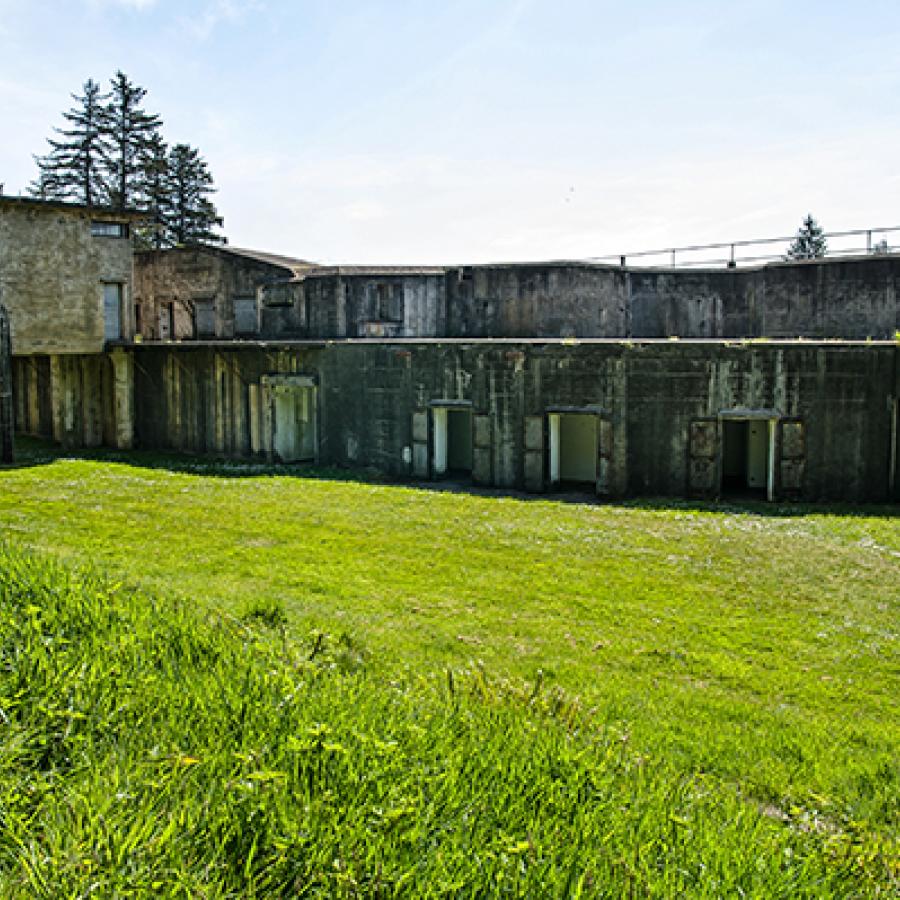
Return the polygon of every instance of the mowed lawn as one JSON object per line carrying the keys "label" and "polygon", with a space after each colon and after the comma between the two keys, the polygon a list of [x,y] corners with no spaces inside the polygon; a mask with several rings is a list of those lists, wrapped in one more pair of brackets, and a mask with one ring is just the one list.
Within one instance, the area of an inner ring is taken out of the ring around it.
{"label": "mowed lawn", "polygon": [[311,629],[350,636],[370,653],[371,665],[432,677],[450,669],[482,667],[489,677],[526,681],[562,695],[593,723],[604,723],[647,759],[663,759],[681,773],[716,778],[766,815],[791,827],[850,837],[888,860],[896,853],[900,788],[900,520],[896,506],[856,510],[821,507],[727,507],[658,503],[606,505],[447,492],[233,466],[203,469],[196,461],[136,454],[123,461],[55,458],[27,444],[32,464],[0,470],[0,536],[13,544],[96,567],[129,584],[236,613],[284,609],[290,633],[306,638]]}

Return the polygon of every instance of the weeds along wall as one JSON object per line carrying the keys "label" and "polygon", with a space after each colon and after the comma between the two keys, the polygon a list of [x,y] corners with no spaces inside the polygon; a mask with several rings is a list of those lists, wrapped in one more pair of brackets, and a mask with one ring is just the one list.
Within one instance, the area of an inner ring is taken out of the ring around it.
{"label": "weeds along wall", "polygon": [[[313,342],[292,345],[140,346],[134,348],[135,424],[138,446],[278,461],[308,459],[327,465],[366,467],[400,478],[434,479],[448,475],[502,488],[546,491],[562,480],[558,460],[568,452],[565,435],[587,424],[593,431],[578,445],[596,447],[597,460],[582,460],[573,468],[592,472],[589,489],[609,498],[629,495],[718,496],[727,485],[726,456],[733,433],[762,432],[763,496],[858,501],[896,499],[898,347],[895,343],[728,342],[446,341]],[[448,447],[456,447],[470,441],[471,453],[454,453],[470,461],[465,472],[446,472]],[[312,447],[303,457],[296,446]],[[747,477],[746,489],[760,488]]]}

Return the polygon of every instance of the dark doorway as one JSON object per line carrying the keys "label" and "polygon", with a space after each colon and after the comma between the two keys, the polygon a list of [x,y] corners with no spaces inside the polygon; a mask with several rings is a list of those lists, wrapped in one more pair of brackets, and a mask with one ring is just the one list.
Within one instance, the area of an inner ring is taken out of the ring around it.
{"label": "dark doorway", "polygon": [[471,475],[473,454],[472,449],[472,409],[448,409],[447,434],[447,473],[467,476]]}
{"label": "dark doorway", "polygon": [[764,498],[768,493],[770,443],[769,438],[769,421],[765,419],[723,420],[722,476],[721,489],[723,494]]}
{"label": "dark doorway", "polygon": [[471,476],[473,461],[472,413],[471,406],[442,406],[433,407],[432,412],[433,434],[433,457],[432,472],[435,477],[467,478]]}

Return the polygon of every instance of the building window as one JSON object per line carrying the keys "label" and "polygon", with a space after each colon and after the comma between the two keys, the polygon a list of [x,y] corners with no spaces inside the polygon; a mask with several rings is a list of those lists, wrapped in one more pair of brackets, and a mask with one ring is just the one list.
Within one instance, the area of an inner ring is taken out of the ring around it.
{"label": "building window", "polygon": [[123,285],[119,283],[103,283],[104,337],[106,341],[116,341],[122,339],[122,311]]}
{"label": "building window", "polygon": [[234,303],[235,333],[239,335],[251,335],[258,332],[257,309],[255,294],[254,296],[240,296],[234,298]]}
{"label": "building window", "polygon": [[378,283],[369,286],[370,306],[372,318],[379,321],[403,321],[403,297],[401,284]]}
{"label": "building window", "polygon": [[208,299],[199,299],[194,301],[194,313],[195,331],[197,338],[214,338],[216,335],[216,312],[215,301],[212,297]]}
{"label": "building window", "polygon": [[118,222],[96,221],[91,221],[91,236],[98,237],[127,238],[129,235],[129,228],[127,224]]}

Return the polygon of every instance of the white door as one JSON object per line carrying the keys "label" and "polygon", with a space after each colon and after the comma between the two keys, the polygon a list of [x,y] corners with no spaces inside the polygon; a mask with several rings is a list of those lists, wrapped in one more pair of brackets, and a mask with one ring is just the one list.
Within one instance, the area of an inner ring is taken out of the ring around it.
{"label": "white door", "polygon": [[760,419],[748,421],[747,442],[747,484],[748,488],[763,489],[767,487],[768,475],[768,460],[769,434],[768,421]]}

